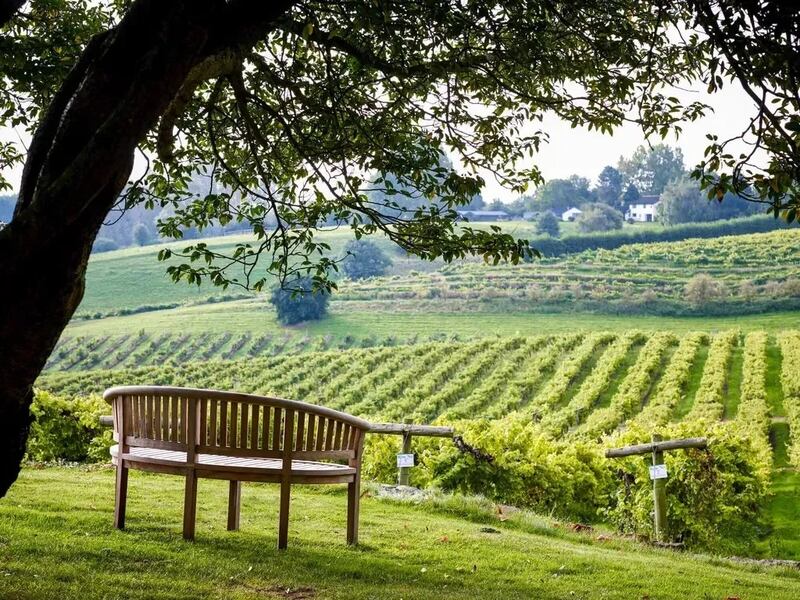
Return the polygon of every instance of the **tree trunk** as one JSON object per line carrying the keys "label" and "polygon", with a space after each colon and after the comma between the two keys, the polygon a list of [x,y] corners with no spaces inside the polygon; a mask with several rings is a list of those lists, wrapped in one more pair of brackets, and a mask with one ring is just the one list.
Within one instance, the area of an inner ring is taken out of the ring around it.
{"label": "tree trunk", "polygon": [[233,44],[251,44],[288,8],[290,2],[263,2],[259,0],[137,0],[116,27],[93,39],[51,103],[34,136],[27,154],[14,220],[0,232],[0,280],[3,292],[0,296],[0,498],[17,478],[29,431],[32,386],[82,298],[88,257],[98,229],[123,189],[132,169],[134,150],[173,99],[191,69],[200,61]]}

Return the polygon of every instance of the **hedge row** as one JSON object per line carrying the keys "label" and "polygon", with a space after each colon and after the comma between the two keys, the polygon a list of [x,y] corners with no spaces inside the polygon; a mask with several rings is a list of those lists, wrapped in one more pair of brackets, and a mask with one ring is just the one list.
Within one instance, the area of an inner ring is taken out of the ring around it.
{"label": "hedge row", "polygon": [[536,237],[531,240],[531,246],[547,257],[558,256],[597,249],[613,249],[629,244],[679,241],[691,238],[714,238],[724,236],[769,232],[778,229],[790,227],[785,221],[762,215],[707,223],[692,223],[660,229],[629,228],[607,232],[600,232],[591,234],[569,235],[559,238],[553,238],[548,236]]}

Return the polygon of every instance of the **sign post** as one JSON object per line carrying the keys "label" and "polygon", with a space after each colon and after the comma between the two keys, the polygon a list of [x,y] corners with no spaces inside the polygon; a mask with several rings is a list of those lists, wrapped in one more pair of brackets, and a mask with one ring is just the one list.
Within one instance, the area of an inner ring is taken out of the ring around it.
{"label": "sign post", "polygon": [[667,529],[667,516],[666,483],[668,475],[664,459],[664,452],[677,449],[696,448],[707,448],[707,438],[693,438],[663,441],[661,435],[653,434],[651,443],[606,450],[606,458],[616,458],[635,455],[640,455],[652,453],[652,465],[649,469],[650,477],[653,482],[654,514],[654,529],[655,539],[660,542],[664,540]]}
{"label": "sign post", "polygon": [[[403,463],[398,456],[398,484],[406,486],[409,484],[410,466],[401,466]],[[412,436],[410,431],[404,431],[402,435],[402,446],[401,455],[409,455],[412,451]],[[403,424],[410,424],[410,419],[405,419]]]}
{"label": "sign post", "polygon": [[650,473],[653,483],[654,511],[654,527],[656,540],[662,541],[667,529],[666,477],[659,477],[663,473],[657,472],[663,470],[656,468],[664,465],[663,474],[666,475],[666,469],[664,463],[664,455],[662,450],[658,449],[657,442],[663,441],[661,435],[657,434],[653,434],[652,439],[653,446],[652,459],[653,468],[654,473]]}

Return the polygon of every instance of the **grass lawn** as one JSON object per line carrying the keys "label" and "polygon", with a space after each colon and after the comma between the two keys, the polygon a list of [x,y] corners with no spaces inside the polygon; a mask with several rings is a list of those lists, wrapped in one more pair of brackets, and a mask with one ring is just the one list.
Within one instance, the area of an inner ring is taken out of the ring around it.
{"label": "grass lawn", "polygon": [[236,301],[163,310],[119,317],[73,322],[66,331],[67,335],[99,335],[135,333],[143,329],[149,333],[173,332],[188,333],[221,332],[262,334],[286,331],[341,337],[349,335],[357,337],[395,335],[406,338],[416,335],[426,338],[433,333],[456,334],[463,336],[504,335],[526,335],[572,333],[582,330],[623,331],[637,328],[645,330],[668,330],[676,332],[710,331],[739,328],[744,331],[757,330],[773,331],[800,327],[800,313],[790,312],[730,317],[691,317],[621,316],[584,313],[538,313],[518,312],[500,313],[484,312],[476,313],[396,312],[339,310],[334,302],[329,317],[323,320],[288,328],[278,324],[271,306],[264,299]]}
{"label": "grass lawn", "polygon": [[652,549],[624,540],[596,541],[593,535],[566,533],[530,519],[514,518],[502,524],[487,513],[485,517],[499,533],[484,533],[474,511],[470,520],[442,507],[404,505],[365,497],[362,510],[360,547],[348,548],[344,541],[344,494],[298,488],[294,493],[288,551],[276,551],[277,486],[245,485],[241,532],[225,532],[226,482],[200,481],[197,542],[187,544],[180,539],[182,479],[132,472],[127,531],[112,530],[113,470],[49,469],[26,469],[7,497],[0,501],[0,598],[145,598],[149,599],[186,598],[499,598],[627,598],[787,599],[800,597],[800,573],[783,569],[739,565],[725,560]]}

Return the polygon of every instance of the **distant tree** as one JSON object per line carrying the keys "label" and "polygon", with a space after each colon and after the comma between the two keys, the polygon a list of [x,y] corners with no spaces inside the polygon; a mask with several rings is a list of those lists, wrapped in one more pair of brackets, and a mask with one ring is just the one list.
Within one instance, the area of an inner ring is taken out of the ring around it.
{"label": "distant tree", "polygon": [[637,202],[640,198],[640,194],[638,188],[633,184],[629,184],[626,189],[622,196],[622,204],[627,211],[628,206]]}
{"label": "distant tree", "polygon": [[133,230],[132,236],[134,243],[139,246],[143,246],[147,244],[151,241],[152,237],[150,232],[147,227],[144,223],[137,223]]}
{"label": "distant tree", "polygon": [[469,203],[463,206],[463,210],[485,210],[485,202],[481,194],[477,194],[471,198]]}
{"label": "distant tree", "polygon": [[111,251],[115,250],[119,248],[118,244],[113,240],[109,238],[98,237],[96,238],[92,247],[92,252],[97,253]]}
{"label": "distant tree", "polygon": [[568,179],[552,179],[538,189],[535,195],[535,210],[549,210],[560,213],[572,207],[576,207],[593,200],[593,196],[589,188],[589,181],[583,177],[573,176]]}
{"label": "distant tree", "polygon": [[606,204],[624,212],[625,208],[622,198],[623,192],[623,178],[620,172],[614,167],[609,165],[604,168],[598,177],[598,184],[595,190],[597,201]]}
{"label": "distant tree", "polygon": [[667,185],[661,197],[661,202],[658,208],[659,212],[659,218],[665,225],[674,225],[691,222],[704,222],[738,217],[758,213],[759,209],[758,205],[744,200],[731,194],[725,196],[723,202],[708,199],[705,193],[701,191],[698,182],[691,179],[687,176],[683,176]]}
{"label": "distant tree", "polygon": [[622,228],[623,224],[623,215],[617,210],[605,204],[599,203],[592,203],[582,207],[582,213],[577,216],[576,221],[581,232],[587,233],[601,231],[608,231]]}
{"label": "distant tree", "polygon": [[640,145],[629,159],[620,158],[618,169],[627,183],[633,183],[642,194],[661,194],[668,183],[684,174],[685,170],[682,150],[663,144],[658,144],[650,148]]}
{"label": "distant tree", "polygon": [[558,237],[560,233],[560,223],[556,216],[551,211],[546,211],[541,214],[536,223],[536,233],[542,235],[548,235],[552,237]]}
{"label": "distant tree", "polygon": [[345,245],[345,253],[341,267],[344,274],[351,279],[361,279],[383,275],[391,264],[391,260],[386,255],[374,242],[364,239],[359,240],[352,240]]}
{"label": "distant tree", "polygon": [[500,211],[507,212],[508,207],[503,201],[498,198],[494,198],[491,202],[486,209],[492,211]]}
{"label": "distant tree", "polygon": [[270,300],[276,308],[278,322],[289,325],[312,320],[319,320],[326,316],[329,297],[329,293],[323,290],[312,291],[313,283],[311,277],[301,277],[286,283],[284,287],[277,286],[273,289]]}

